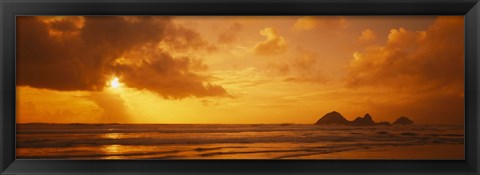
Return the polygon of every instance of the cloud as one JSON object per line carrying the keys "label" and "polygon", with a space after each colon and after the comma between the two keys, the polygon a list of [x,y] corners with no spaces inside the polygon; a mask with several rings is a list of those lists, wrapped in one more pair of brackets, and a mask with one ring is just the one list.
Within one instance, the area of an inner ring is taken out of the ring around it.
{"label": "cloud", "polygon": [[[107,81],[116,73],[124,76],[125,83],[133,88],[151,90],[165,97],[180,98],[192,96],[199,97],[221,95],[225,90],[220,86],[211,84],[201,73],[206,73],[207,68],[200,59],[183,56],[178,58],[171,55],[177,52],[183,52],[189,50],[212,50],[213,48],[196,32],[175,24],[167,17],[136,17],[89,16],[85,17],[17,17],[17,85],[21,85],[54,90],[68,91],[77,90],[100,91],[105,87]],[[143,52],[127,59],[123,58],[143,48],[149,48],[153,53]],[[158,47],[163,44],[168,45],[169,49]],[[121,65],[121,69],[114,66]],[[133,71],[131,72],[118,72],[120,71]],[[167,78],[168,84],[164,83]],[[153,78],[163,78],[157,80]]]}
{"label": "cloud", "polygon": [[318,30],[331,31],[335,31],[339,29],[345,29],[349,25],[345,17],[337,16],[334,17],[330,16],[308,16],[306,17],[301,17],[297,19],[293,27],[293,30],[298,32],[305,31]]}
{"label": "cloud", "polygon": [[301,71],[309,72],[316,68],[317,65],[316,64],[318,59],[318,55],[312,52],[302,49],[298,49],[299,55],[294,58],[293,61],[293,66],[298,68],[298,70],[303,70]]}
{"label": "cloud", "polygon": [[284,75],[288,75],[291,71],[290,65],[286,63],[271,62],[267,64],[266,69],[272,73],[277,74],[282,76]]}
{"label": "cloud", "polygon": [[256,54],[261,55],[272,55],[284,53],[287,49],[287,43],[285,39],[279,35],[276,29],[272,28],[268,27],[270,28],[265,28],[260,31],[260,34],[266,37],[266,40],[256,44],[254,48],[253,49]]}
{"label": "cloud", "polygon": [[244,91],[249,87],[255,87],[265,85],[274,81],[271,76],[267,76],[266,72],[262,69],[259,69],[255,67],[249,67],[239,70],[225,70],[216,72],[216,76],[219,77],[219,81],[226,86],[233,90],[233,92],[238,92],[230,96],[234,98],[240,97],[245,94],[238,94],[239,91]]}
{"label": "cloud", "polygon": [[203,100],[200,100],[200,102],[202,105],[207,107],[208,106],[217,106],[221,104],[218,102],[205,99],[201,99]]}
{"label": "cloud", "polygon": [[298,48],[297,51],[298,55],[294,57],[290,64],[296,71],[296,73],[294,77],[290,77],[286,79],[286,81],[303,82],[310,82],[323,83],[327,81],[326,77],[323,74],[321,70],[320,63],[319,55],[313,52],[306,50],[302,48]]}
{"label": "cloud", "polygon": [[309,82],[324,82],[328,80],[323,74],[321,68],[320,62],[319,55],[313,52],[306,50],[302,48],[296,48],[296,56],[291,57],[287,62],[272,62],[268,63],[266,67],[268,71],[275,75],[282,76],[286,76],[285,81],[296,82],[302,82],[300,83]]}
{"label": "cloud", "polygon": [[357,38],[357,42],[358,41],[363,43],[376,40],[377,36],[377,35],[373,30],[369,29],[366,29],[362,31],[360,36]]}
{"label": "cloud", "polygon": [[201,36],[198,32],[191,30],[180,25],[176,25],[172,23],[172,24],[166,26],[166,34],[162,39],[160,43],[163,47],[173,51],[184,52],[190,50],[201,50],[205,51],[210,52],[217,50],[216,46],[211,45],[205,40]]}
{"label": "cloud", "polygon": [[237,38],[237,33],[241,31],[243,27],[240,23],[236,22],[235,22],[231,24],[230,24],[220,31],[220,34],[219,34],[217,39],[218,43],[227,44],[234,42]]}
{"label": "cloud", "polygon": [[362,51],[353,53],[354,58],[349,65],[348,82],[349,86],[394,86],[398,87],[418,89],[422,87],[430,89],[435,89],[453,84],[457,85],[459,89],[463,89],[464,51],[464,43],[463,18],[459,17],[439,17],[434,24],[424,31],[410,31],[404,28],[392,29],[388,36],[387,43],[382,46],[368,46]]}
{"label": "cloud", "polygon": [[463,17],[438,17],[433,24],[423,31],[411,31],[405,28],[391,29],[385,45],[373,45],[365,47],[362,51],[355,52],[348,68],[348,74],[346,78],[347,88],[368,89],[372,91],[388,91],[389,96],[396,96],[406,103],[395,105],[391,103],[373,103],[369,105],[369,109],[388,109],[398,112],[408,113],[423,122],[446,123],[455,123],[459,124],[463,123],[464,108],[464,26]]}
{"label": "cloud", "polygon": [[40,16],[42,17],[36,17],[40,19],[41,19],[43,23],[47,25],[49,29],[49,35],[58,39],[66,38],[78,35],[83,27],[85,23],[85,19],[82,17],[44,17]]}
{"label": "cloud", "polygon": [[73,19],[65,18],[51,22],[51,25],[46,25],[40,18],[32,17],[19,17],[17,21],[17,60],[18,64],[17,81],[18,85],[26,85],[39,88],[44,88],[58,90],[100,90],[104,85],[106,72],[103,71],[103,67],[117,57],[118,57],[126,50],[132,49],[136,45],[149,42],[153,42],[160,39],[163,26],[169,21],[166,19],[159,19],[147,18],[135,24],[126,21],[121,18],[113,17],[84,17],[84,24],[80,30],[78,36],[74,37],[64,38],[60,40],[55,37],[51,36],[50,31],[57,31],[61,28],[52,29],[51,26],[57,23],[73,23]]}
{"label": "cloud", "polygon": [[208,82],[214,77],[206,75],[200,73],[209,67],[197,60],[187,57],[173,57],[167,53],[157,49],[154,47],[145,47],[145,48],[130,52],[127,59],[140,59],[140,63],[131,65],[129,64],[116,64],[111,67],[114,73],[120,77],[120,81],[124,83],[129,87],[148,90],[156,93],[168,99],[180,99],[188,97],[194,97],[223,96],[229,96],[223,87]]}

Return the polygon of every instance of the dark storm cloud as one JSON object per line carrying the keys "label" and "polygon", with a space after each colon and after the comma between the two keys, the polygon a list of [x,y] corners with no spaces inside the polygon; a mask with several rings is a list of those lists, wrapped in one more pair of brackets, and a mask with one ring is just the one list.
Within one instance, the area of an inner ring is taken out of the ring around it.
{"label": "dark storm cloud", "polygon": [[142,57],[141,61],[133,65],[117,64],[112,66],[112,70],[120,77],[121,81],[130,87],[135,87],[155,92],[165,98],[172,99],[179,99],[193,96],[196,97],[219,96],[226,96],[227,93],[223,87],[209,83],[208,82],[213,77],[200,73],[204,70],[209,68],[198,60],[186,57],[181,57],[173,58],[170,54],[151,47],[146,47],[130,52],[128,56],[135,58]]}
{"label": "dark storm cloud", "polygon": [[[161,42],[179,50],[195,49],[212,49],[197,32],[180,26],[174,25],[169,17],[106,17],[92,16],[90,17],[17,17],[17,85],[21,85],[56,90],[87,90],[96,91],[102,89],[113,74],[123,75],[126,86],[134,88],[151,90],[165,97],[181,98],[191,96],[199,97],[225,95],[225,90],[220,86],[212,85],[207,78],[199,72],[207,68],[200,60],[187,57],[176,58],[154,46]],[[159,52],[163,55],[152,57],[150,53],[145,53],[134,58],[128,58],[142,65],[116,64],[118,59],[128,53],[145,47],[154,48],[151,52]],[[170,79],[166,84],[163,79]],[[150,60],[143,60],[146,56]]]}

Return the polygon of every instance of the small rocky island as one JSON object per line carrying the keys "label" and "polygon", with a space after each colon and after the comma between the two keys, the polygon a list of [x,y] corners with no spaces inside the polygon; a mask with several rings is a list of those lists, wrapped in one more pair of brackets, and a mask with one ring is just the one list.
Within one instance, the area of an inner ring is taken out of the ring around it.
{"label": "small rocky island", "polygon": [[402,116],[396,120],[393,124],[395,125],[399,124],[397,125],[406,125],[413,124],[414,122],[408,118],[404,116]]}
{"label": "small rocky island", "polygon": [[[367,113],[362,117],[358,117],[354,120],[353,121],[349,121],[339,113],[335,111],[326,114],[318,120],[315,124],[316,125],[337,125],[358,126],[370,126],[381,125],[388,126],[392,125],[388,122],[376,122],[373,120],[371,115]],[[394,120],[393,125],[408,125],[415,123],[407,117],[403,116],[402,116],[395,121]]]}

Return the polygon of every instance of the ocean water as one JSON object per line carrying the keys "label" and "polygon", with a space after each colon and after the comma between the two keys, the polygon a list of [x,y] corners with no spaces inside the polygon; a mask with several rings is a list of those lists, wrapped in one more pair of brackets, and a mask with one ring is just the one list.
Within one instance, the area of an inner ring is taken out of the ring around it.
{"label": "ocean water", "polygon": [[[440,158],[446,159],[458,159],[463,157],[464,131],[463,126],[425,125],[393,126],[319,126],[302,124],[162,124],[17,124],[16,153],[18,159],[334,159],[338,158],[355,159],[368,159],[381,154],[380,158],[398,158],[394,155],[404,155],[398,159],[435,159],[431,155],[443,154],[447,152],[451,153]],[[424,146],[422,151],[417,149],[413,152],[420,152],[430,151],[430,154],[419,156],[411,151],[402,152],[403,148],[418,148],[413,146]],[[452,145],[463,150],[451,150],[429,149],[439,145]]]}

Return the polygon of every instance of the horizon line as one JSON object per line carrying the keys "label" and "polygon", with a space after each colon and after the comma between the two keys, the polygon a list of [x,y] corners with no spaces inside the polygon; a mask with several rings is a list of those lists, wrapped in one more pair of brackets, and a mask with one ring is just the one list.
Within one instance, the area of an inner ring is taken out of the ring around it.
{"label": "horizon line", "polygon": [[[73,125],[77,124],[78,125],[315,125],[315,123],[62,123],[42,122],[28,122],[24,123],[16,123],[16,125],[18,124],[22,125],[29,124],[46,124]],[[452,125],[459,126],[457,125],[466,126],[463,124],[445,124],[447,123],[432,124],[416,123],[413,125]],[[333,125],[331,126],[335,126],[337,125]]]}

